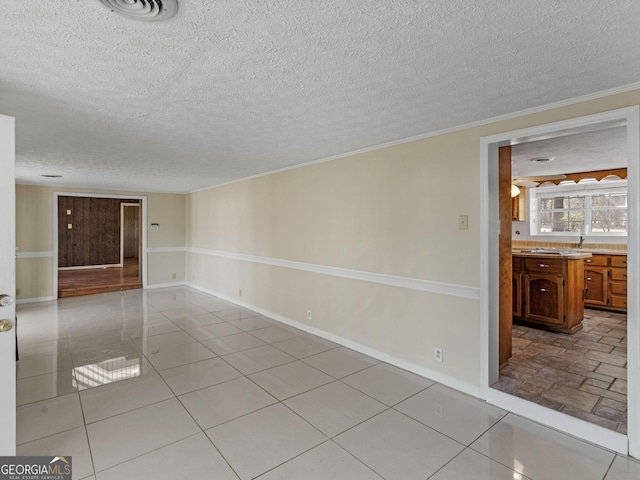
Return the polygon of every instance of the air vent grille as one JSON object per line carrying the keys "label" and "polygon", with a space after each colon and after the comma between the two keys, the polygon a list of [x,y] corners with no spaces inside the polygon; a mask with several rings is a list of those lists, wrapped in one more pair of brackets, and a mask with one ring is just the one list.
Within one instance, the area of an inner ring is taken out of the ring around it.
{"label": "air vent grille", "polygon": [[117,13],[125,17],[136,20],[145,21],[161,21],[166,20],[174,16],[178,10],[177,0],[98,0],[113,12]]}

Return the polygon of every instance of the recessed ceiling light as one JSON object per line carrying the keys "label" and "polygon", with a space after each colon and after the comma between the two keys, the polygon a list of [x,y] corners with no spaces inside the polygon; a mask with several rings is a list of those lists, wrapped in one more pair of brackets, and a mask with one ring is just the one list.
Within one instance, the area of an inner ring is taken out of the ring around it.
{"label": "recessed ceiling light", "polygon": [[555,157],[537,157],[539,158],[535,158],[531,159],[531,162],[540,163],[550,162],[554,160]]}
{"label": "recessed ceiling light", "polygon": [[167,20],[174,16],[178,10],[178,5],[177,0],[97,0],[112,11],[130,19],[145,21],[160,21]]}
{"label": "recessed ceiling light", "polygon": [[42,174],[39,176],[47,178],[61,178],[62,176],[63,175],[55,174]]}

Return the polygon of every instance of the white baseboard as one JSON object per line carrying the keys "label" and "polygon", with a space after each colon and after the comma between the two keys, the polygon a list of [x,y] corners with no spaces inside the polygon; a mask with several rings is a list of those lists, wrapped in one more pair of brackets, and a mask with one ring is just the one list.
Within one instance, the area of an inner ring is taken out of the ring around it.
{"label": "white baseboard", "polygon": [[299,322],[239,300],[194,284],[186,282],[186,286],[217,297],[261,314],[269,318],[341,345],[363,354],[416,374],[475,397],[481,398],[481,388],[434,370],[397,357],[384,352],[317,328]]}
{"label": "white baseboard", "polygon": [[182,286],[191,286],[182,281],[178,282],[174,282],[170,283],[158,284],[147,285],[143,288],[146,289],[154,289],[171,287]]}
{"label": "white baseboard", "polygon": [[57,297],[51,296],[47,296],[49,297],[39,297],[23,299],[16,300],[16,304],[24,304],[41,302],[57,300]]}

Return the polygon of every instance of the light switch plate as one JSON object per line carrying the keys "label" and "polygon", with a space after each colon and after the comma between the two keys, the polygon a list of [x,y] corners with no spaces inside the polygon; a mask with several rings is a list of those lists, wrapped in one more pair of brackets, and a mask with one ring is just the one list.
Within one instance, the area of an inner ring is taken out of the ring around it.
{"label": "light switch plate", "polygon": [[466,215],[460,215],[459,218],[459,229],[462,230],[467,230],[468,228],[468,216]]}

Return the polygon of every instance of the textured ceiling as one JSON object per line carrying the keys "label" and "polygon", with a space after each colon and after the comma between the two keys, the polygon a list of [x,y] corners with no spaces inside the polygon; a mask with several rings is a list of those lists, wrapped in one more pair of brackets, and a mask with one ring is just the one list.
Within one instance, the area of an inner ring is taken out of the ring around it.
{"label": "textured ceiling", "polygon": [[[627,167],[627,159],[626,126],[610,127],[584,132],[577,132],[552,138],[519,144],[512,146],[512,172],[514,176],[520,177],[555,174],[562,174],[621,168]],[[532,160],[538,158],[552,158],[551,162],[537,163]]]}
{"label": "textured ceiling", "polygon": [[[547,1],[361,0],[337,1],[252,0],[240,1],[179,0],[179,14],[165,22],[137,22],[112,13],[96,0],[21,0],[2,3],[0,21],[0,113],[17,117],[17,182],[27,183],[149,191],[186,192],[249,176],[546,104],[640,82],[640,2],[588,0]],[[44,179],[39,174],[62,174],[62,179]]]}

